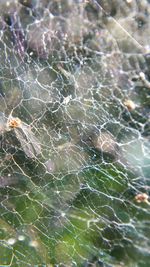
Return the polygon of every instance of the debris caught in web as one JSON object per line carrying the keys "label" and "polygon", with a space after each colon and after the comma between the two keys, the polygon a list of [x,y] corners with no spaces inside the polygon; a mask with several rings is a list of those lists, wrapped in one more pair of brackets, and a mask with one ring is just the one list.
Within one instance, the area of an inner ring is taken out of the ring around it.
{"label": "debris caught in web", "polygon": [[34,158],[41,153],[41,147],[38,140],[37,139],[31,130],[30,126],[21,121],[19,118],[11,117],[9,117],[7,121],[6,127],[6,131],[11,131],[12,129],[15,133],[16,137],[20,143],[22,149],[29,158]]}

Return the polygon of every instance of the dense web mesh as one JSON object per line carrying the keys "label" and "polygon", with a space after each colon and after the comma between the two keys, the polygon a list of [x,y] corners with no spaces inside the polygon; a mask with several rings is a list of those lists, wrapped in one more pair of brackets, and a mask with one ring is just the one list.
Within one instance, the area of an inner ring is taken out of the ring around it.
{"label": "dense web mesh", "polygon": [[148,0],[100,0],[94,1],[74,0],[34,0],[6,1],[0,0],[0,7],[0,173],[0,266],[50,266],[68,267],[72,266],[135,267],[148,267],[150,260],[150,213],[149,209],[150,169],[150,77],[149,69],[150,63],[150,5]]}

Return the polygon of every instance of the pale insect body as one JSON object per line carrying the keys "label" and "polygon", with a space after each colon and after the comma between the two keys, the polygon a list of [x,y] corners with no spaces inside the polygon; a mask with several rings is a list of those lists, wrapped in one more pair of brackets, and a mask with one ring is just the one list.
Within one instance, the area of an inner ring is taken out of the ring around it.
{"label": "pale insect body", "polygon": [[35,158],[37,155],[41,153],[41,147],[37,139],[32,132],[29,125],[28,125],[23,122],[18,118],[11,117],[7,122],[7,130],[11,130],[13,129],[17,138],[19,141],[23,150],[27,156],[31,158]]}

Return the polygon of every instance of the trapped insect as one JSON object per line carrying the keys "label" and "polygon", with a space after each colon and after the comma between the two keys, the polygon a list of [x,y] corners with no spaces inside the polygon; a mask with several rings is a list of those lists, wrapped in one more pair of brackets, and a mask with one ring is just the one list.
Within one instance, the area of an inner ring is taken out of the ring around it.
{"label": "trapped insect", "polygon": [[31,130],[29,125],[21,121],[19,118],[10,116],[12,117],[10,117],[8,118],[6,126],[6,131],[9,131],[14,130],[16,136],[20,143],[23,150],[28,157],[33,158],[37,156],[37,155],[41,153],[41,147],[37,139]]}

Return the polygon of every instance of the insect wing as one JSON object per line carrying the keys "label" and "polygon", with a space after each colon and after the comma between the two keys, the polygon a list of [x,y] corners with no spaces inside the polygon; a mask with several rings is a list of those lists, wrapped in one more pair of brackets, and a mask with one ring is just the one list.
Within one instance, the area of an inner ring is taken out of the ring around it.
{"label": "insect wing", "polygon": [[15,132],[16,136],[20,143],[23,150],[27,156],[31,158],[35,158],[37,155],[41,153],[41,147],[38,141],[28,126],[24,124],[22,124],[22,126],[18,128],[15,128]]}

